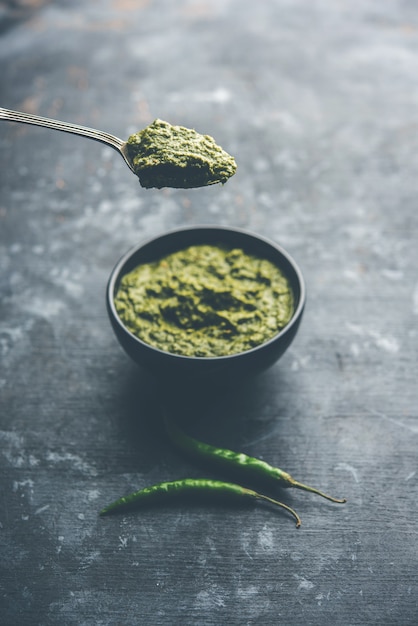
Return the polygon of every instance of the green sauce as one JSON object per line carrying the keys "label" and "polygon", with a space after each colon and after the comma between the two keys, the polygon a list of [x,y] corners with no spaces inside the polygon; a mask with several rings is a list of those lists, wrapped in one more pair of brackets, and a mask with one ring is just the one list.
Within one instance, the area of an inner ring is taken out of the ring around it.
{"label": "green sauce", "polygon": [[269,261],[246,254],[242,249],[230,249],[209,245],[197,245],[171,254],[157,261],[139,266],[122,278],[115,300],[115,305],[121,320],[130,331],[145,342],[167,352],[188,356],[207,357],[225,356],[245,351],[269,340],[290,321],[294,310],[293,295],[287,279],[279,269]]}
{"label": "green sauce", "polygon": [[201,135],[194,130],[179,126],[173,126],[164,121],[157,119],[143,130],[130,136],[127,142],[128,152],[141,185],[146,188],[159,187],[189,188],[205,186],[217,183],[225,183],[235,172],[237,168],[234,158],[217,145],[212,137],[208,135]]}

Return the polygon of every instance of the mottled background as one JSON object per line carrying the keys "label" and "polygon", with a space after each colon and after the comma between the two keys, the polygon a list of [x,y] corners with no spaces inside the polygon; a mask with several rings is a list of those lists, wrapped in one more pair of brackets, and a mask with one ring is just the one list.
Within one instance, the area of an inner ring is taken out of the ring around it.
{"label": "mottled background", "polygon": [[[416,625],[418,614],[417,442],[418,197],[418,4],[411,0],[272,0],[263,3],[240,0],[59,0],[0,2],[0,105],[92,126],[125,138],[158,117],[213,135],[238,161],[238,173],[223,187],[194,190],[144,190],[115,151],[98,143],[45,129],[0,122],[0,623],[5,626],[74,626],[219,624]],[[279,494],[301,514],[303,523],[298,531],[286,516],[261,506],[251,511],[204,503],[193,507],[174,505],[138,514],[100,519],[97,511],[117,496],[161,480],[202,474],[170,447],[160,432],[157,390],[119,348],[105,313],[104,294],[109,273],[120,256],[136,242],[175,227],[200,223],[240,226],[270,237],[284,246],[300,264],[308,287],[308,303],[299,335],[282,360],[252,383],[201,403],[192,423],[193,432],[206,440],[259,456],[326,490],[349,499],[342,507],[300,492]]]}

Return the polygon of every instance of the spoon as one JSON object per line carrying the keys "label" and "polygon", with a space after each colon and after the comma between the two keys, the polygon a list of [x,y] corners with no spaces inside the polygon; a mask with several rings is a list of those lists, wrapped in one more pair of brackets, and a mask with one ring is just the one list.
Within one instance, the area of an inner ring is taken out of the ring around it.
{"label": "spoon", "polygon": [[131,136],[126,142],[109,133],[79,125],[0,107],[0,120],[36,125],[90,138],[107,145],[119,152],[132,172],[137,175],[142,186],[147,188],[154,187],[170,187],[185,188],[205,186],[224,182],[235,173],[236,167],[235,160],[214,142],[212,137],[200,134],[193,130],[178,126],[173,126],[168,123],[158,119],[141,131]]}
{"label": "spoon", "polygon": [[129,168],[135,173],[132,161],[128,154],[127,147],[127,143],[109,133],[75,124],[39,116],[23,112],[20,112],[0,107],[0,119],[8,121],[40,126],[69,133],[84,136],[112,147],[121,154]]}

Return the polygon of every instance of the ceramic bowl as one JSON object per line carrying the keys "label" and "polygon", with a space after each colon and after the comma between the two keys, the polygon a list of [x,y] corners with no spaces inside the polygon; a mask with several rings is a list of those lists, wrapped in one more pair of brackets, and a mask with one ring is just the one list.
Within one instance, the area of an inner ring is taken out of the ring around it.
{"label": "ceramic bowl", "polygon": [[[108,283],[106,297],[107,310],[112,327],[121,346],[133,360],[163,383],[184,387],[200,383],[204,386],[234,384],[248,377],[258,374],[275,363],[285,352],[295,337],[300,324],[305,304],[306,294],[303,276],[295,261],[281,246],[256,234],[236,228],[213,226],[196,226],[177,229],[145,241],[128,251],[118,262],[111,273]],[[114,304],[114,300],[121,278],[141,263],[147,263],[189,246],[200,244],[222,245],[241,248],[247,253],[270,260],[283,271],[290,283],[294,297],[294,313],[289,323],[268,341],[247,351],[227,356],[213,357],[194,357],[172,354],[149,345],[131,333],[124,325],[119,317]]]}

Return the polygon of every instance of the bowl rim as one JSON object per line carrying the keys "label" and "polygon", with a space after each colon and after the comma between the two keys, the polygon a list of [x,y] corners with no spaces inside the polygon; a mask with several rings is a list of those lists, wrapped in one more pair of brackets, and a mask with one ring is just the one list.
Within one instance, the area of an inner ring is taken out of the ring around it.
{"label": "bowl rim", "polygon": [[[197,224],[197,225],[178,227],[147,238],[130,248],[118,260],[110,274],[106,289],[106,301],[108,309],[119,328],[143,349],[163,356],[185,362],[195,361],[214,362],[219,363],[236,359],[256,352],[268,346],[287,333],[291,332],[293,325],[298,324],[306,303],[306,284],[301,270],[292,256],[279,244],[264,236],[249,230],[238,227],[207,224]],[[183,355],[169,352],[147,343],[135,335],[127,328],[118,315],[114,302],[116,284],[124,274],[123,269],[130,259],[143,248],[160,240],[183,233],[207,230],[234,233],[256,240],[272,248],[282,256],[292,268],[296,276],[299,287],[299,300],[291,319],[280,331],[264,342],[244,351],[228,355],[203,357]]]}

